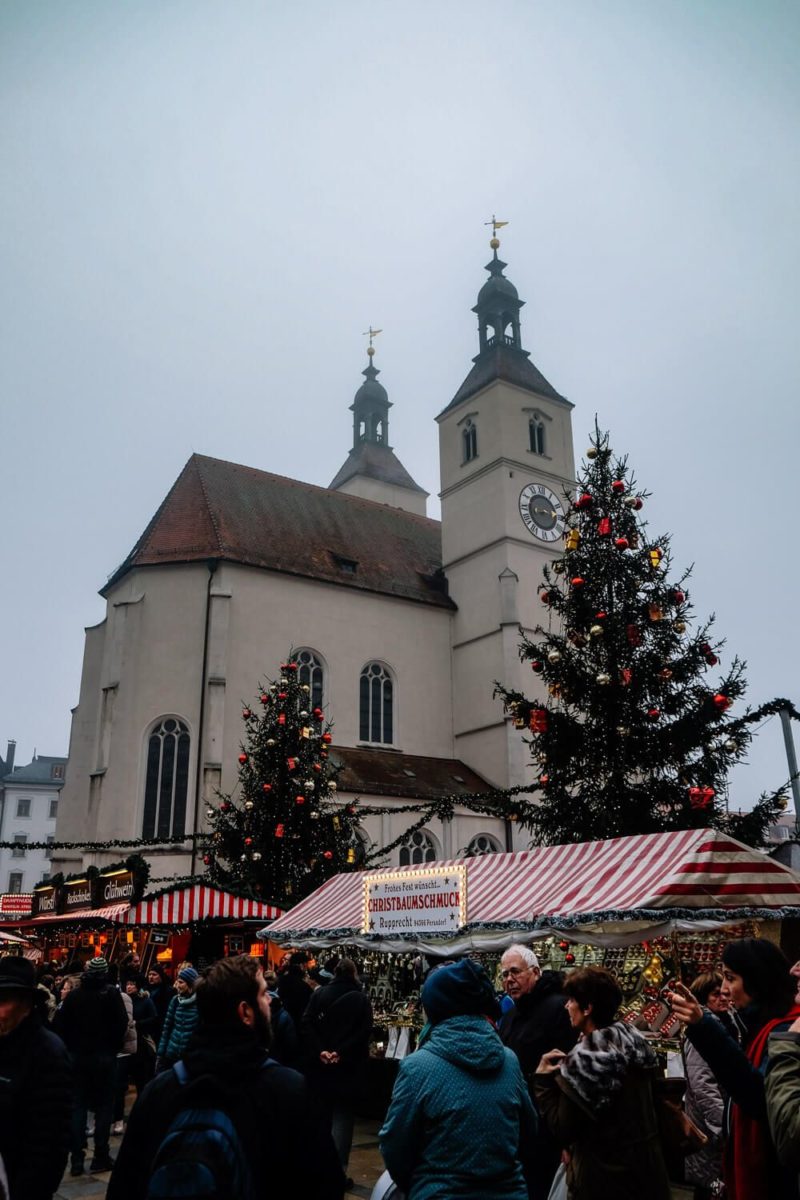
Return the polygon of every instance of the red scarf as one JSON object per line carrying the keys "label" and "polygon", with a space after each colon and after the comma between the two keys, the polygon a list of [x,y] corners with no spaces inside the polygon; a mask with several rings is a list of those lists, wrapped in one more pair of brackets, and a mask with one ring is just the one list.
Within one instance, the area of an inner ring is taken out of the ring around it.
{"label": "red scarf", "polygon": [[[776,1161],[765,1118],[756,1118],[746,1115],[734,1101],[731,1107],[731,1127],[724,1160],[724,1180],[730,1200],[766,1200],[769,1179],[770,1164]],[[767,1022],[758,1032],[745,1052],[753,1068],[760,1069],[766,1052],[769,1035],[780,1026],[790,1023],[800,1016],[800,1006],[794,1006],[785,1016]]]}

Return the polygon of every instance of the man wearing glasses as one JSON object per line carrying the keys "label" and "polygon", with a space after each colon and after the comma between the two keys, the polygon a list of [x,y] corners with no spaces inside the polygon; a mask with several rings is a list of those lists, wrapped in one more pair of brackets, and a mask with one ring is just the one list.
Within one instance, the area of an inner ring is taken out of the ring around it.
{"label": "man wearing glasses", "polygon": [[[513,1002],[513,1007],[502,1016],[499,1028],[501,1039],[517,1056],[533,1100],[533,1078],[542,1055],[554,1049],[569,1051],[576,1041],[565,1006],[565,998],[561,991],[561,977],[557,972],[549,971],[542,972],[536,955],[531,949],[522,945],[514,945],[504,952],[501,961],[501,976],[506,993]],[[540,1133],[535,1145],[521,1149],[530,1200],[546,1200],[560,1157],[559,1149],[548,1141],[544,1123],[540,1121]]]}

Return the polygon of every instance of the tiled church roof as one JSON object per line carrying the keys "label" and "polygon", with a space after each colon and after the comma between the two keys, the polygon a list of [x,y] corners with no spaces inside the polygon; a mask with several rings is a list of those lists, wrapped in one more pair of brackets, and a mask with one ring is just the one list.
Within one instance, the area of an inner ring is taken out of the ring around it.
{"label": "tiled church roof", "polygon": [[472,368],[452,400],[442,412],[447,412],[467,398],[500,379],[538,395],[550,398],[572,407],[571,403],[558,393],[530,360],[526,352],[502,344],[490,348],[477,357]]}
{"label": "tiled church roof", "polygon": [[348,457],[329,486],[335,489],[356,475],[360,475],[375,479],[388,484],[407,488],[414,491],[426,494],[423,489],[416,483],[396,456],[391,448],[368,441],[363,441],[350,451]]}
{"label": "tiled church roof", "polygon": [[192,456],[131,553],[102,590],[103,595],[126,573],[135,567],[218,559],[320,580],[370,592],[378,592],[446,608],[456,607],[447,595],[441,567],[441,532],[439,522],[392,507],[229,462],[197,454]]}
{"label": "tiled church roof", "polygon": [[337,778],[339,790],[357,794],[391,796],[431,800],[453,795],[471,794],[491,791],[491,784],[459,760],[406,754],[390,750],[342,747],[335,744],[331,751],[332,759],[343,767]]}

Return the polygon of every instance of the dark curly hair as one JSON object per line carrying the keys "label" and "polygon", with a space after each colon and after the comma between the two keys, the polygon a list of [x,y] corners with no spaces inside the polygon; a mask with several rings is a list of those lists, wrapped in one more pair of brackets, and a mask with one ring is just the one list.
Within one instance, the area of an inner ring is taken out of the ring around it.
{"label": "dark curly hair", "polygon": [[568,975],[563,986],[563,991],[566,996],[575,1000],[583,1011],[592,1006],[591,1020],[596,1027],[603,1028],[613,1023],[615,1015],[623,999],[622,992],[613,974],[605,968],[595,967],[578,968]]}

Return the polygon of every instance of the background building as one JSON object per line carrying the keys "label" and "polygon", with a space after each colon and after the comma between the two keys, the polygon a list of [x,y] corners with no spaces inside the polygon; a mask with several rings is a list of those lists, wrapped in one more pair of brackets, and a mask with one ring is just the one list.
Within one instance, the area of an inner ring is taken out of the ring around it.
{"label": "background building", "polygon": [[[179,836],[204,825],[204,800],[236,784],[243,703],[253,703],[259,680],[273,675],[292,646],[314,696],[335,723],[333,751],[343,765],[341,797],[385,798],[388,810],[413,798],[456,795],[522,783],[530,777],[528,749],[493,697],[494,680],[531,691],[517,654],[520,625],[531,629],[541,618],[536,585],[563,529],[562,494],[574,477],[570,404],[541,375],[522,346],[519,293],[507,278],[493,238],[489,275],[477,298],[478,351],[468,375],[438,416],[442,510],[441,523],[425,516],[426,493],[412,479],[389,444],[389,395],[378,379],[372,350],[353,404],[353,445],[329,489],[197,454],[192,456],[133,550],[104,586],[107,617],[87,632],[79,701],[73,715],[69,772],[59,819],[59,841]],[[402,863],[511,846],[511,826],[457,810],[454,819],[417,832],[392,858]],[[189,873],[198,863],[177,839],[174,847],[149,854],[156,878]],[[399,836],[409,819],[390,813],[367,820],[363,836],[383,846]],[[66,851],[55,860],[64,870],[76,870],[84,856]]]}
{"label": "background building", "polygon": [[[35,755],[31,763],[9,771],[2,778],[3,793],[0,808],[0,841],[17,843],[12,849],[0,849],[0,890],[12,893],[28,892],[51,873],[51,851],[27,849],[30,843],[54,841],[61,792],[64,786],[68,759],[61,757]],[[14,744],[10,743],[5,765],[13,768]]]}

